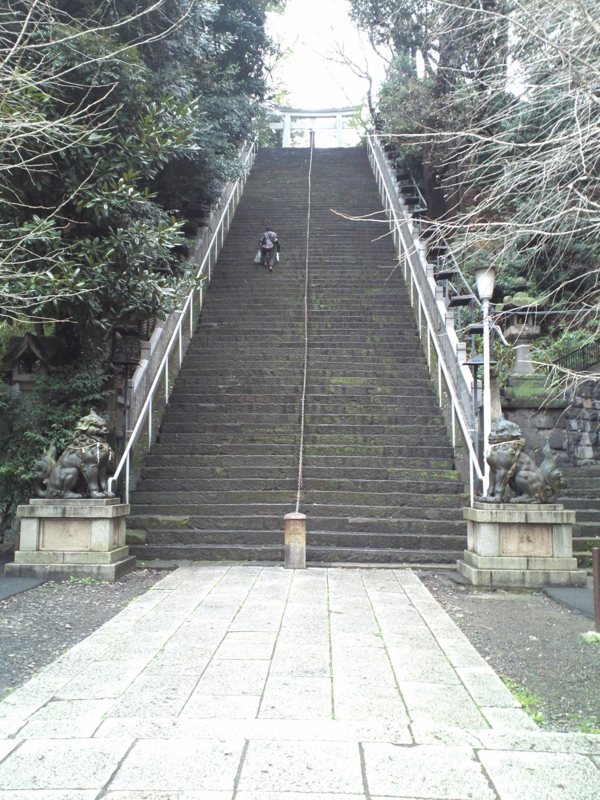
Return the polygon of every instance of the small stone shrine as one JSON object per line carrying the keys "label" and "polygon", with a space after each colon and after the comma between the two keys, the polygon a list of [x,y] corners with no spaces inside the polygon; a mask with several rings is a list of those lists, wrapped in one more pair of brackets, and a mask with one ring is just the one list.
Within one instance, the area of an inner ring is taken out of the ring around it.
{"label": "small stone shrine", "polygon": [[29,332],[22,336],[10,337],[5,355],[1,360],[2,367],[8,370],[7,381],[19,394],[27,396],[32,392],[39,375],[48,375],[48,366],[60,363],[62,343],[56,336],[37,336]]}
{"label": "small stone shrine", "polygon": [[12,577],[41,577],[49,579],[64,579],[70,577],[90,577],[100,580],[113,581],[135,568],[135,558],[130,555],[126,543],[125,519],[131,509],[108,491],[107,467],[115,457],[107,441],[108,430],[104,418],[92,411],[77,424],[71,443],[57,460],[55,447],[51,447],[37,464],[35,488],[39,498],[31,500],[28,505],[19,506],[17,514],[20,519],[19,548],[15,554],[15,562],[5,566],[5,575]]}
{"label": "small stone shrine", "polygon": [[490,470],[489,492],[471,507],[462,510],[468,525],[468,548],[464,553],[464,559],[458,561],[458,571],[475,586],[495,588],[539,588],[545,586],[582,586],[587,584],[587,571],[578,571],[572,548],[572,526],[575,522],[575,511],[565,511],[562,505],[555,503],[561,489],[561,475],[555,464],[555,458],[548,445],[544,450],[544,462],[538,467],[524,451],[525,443],[518,424],[501,418],[494,426],[489,437],[490,450],[487,459]]}

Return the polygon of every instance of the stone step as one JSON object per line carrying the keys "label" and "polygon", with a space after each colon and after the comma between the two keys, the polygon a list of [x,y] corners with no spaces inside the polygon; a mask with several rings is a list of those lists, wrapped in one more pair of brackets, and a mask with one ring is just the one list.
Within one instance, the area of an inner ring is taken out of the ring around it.
{"label": "stone step", "polygon": [[[202,324],[191,343],[188,353],[194,356],[200,355],[206,346],[213,345],[217,346],[221,341],[227,347],[239,342],[248,345],[273,341],[292,344],[298,344],[297,336],[304,336],[304,320],[299,321],[295,324],[289,324],[275,331],[272,325],[266,332],[263,326],[250,331],[226,328],[222,326],[212,327]],[[329,349],[333,346],[348,350],[351,345],[374,344],[383,344],[395,349],[399,347],[414,348],[418,338],[412,327],[391,331],[387,328],[382,328],[380,332],[373,331],[371,324],[367,330],[356,328],[342,330],[329,328],[320,330],[311,325],[309,329],[310,346],[317,345],[321,348]]]}
{"label": "stone step", "polygon": [[[246,413],[266,414],[272,412],[290,414],[295,413],[299,407],[301,397],[297,394],[258,396],[251,394],[225,394],[208,396],[191,393],[183,394],[179,392],[173,395],[170,406],[173,411],[189,413],[218,410],[235,415],[238,409]],[[427,396],[402,398],[397,396],[379,395],[366,402],[364,397],[357,397],[354,402],[346,396],[322,396],[318,399],[314,396],[310,396],[310,409],[313,414],[322,414],[341,413],[347,415],[357,415],[373,413],[383,413],[389,409],[393,411],[401,409],[406,416],[418,416],[428,399],[434,400]],[[431,402],[431,413],[439,415],[438,405]]]}
{"label": "stone step", "polygon": [[[223,415],[222,422],[217,414],[213,422],[210,412],[193,419],[189,414],[170,413],[161,425],[161,433],[177,432],[183,435],[210,431],[216,434],[261,433],[286,433],[290,430],[297,431],[301,417],[297,414],[273,414],[270,418],[257,414],[235,414]],[[328,435],[342,436],[387,435],[393,440],[399,437],[421,437],[424,442],[430,441],[445,433],[442,423],[436,424],[425,418],[423,433],[418,433],[418,428],[410,420],[403,424],[399,424],[393,421],[386,425],[385,415],[379,420],[373,415],[370,422],[368,417],[363,421],[358,414],[355,419],[341,414],[338,423],[331,419],[331,415],[307,415],[307,429],[311,431],[311,436]],[[588,502],[584,500],[576,501],[571,498],[572,502]]]}
{"label": "stone step", "polygon": [[[297,454],[296,441],[291,442],[289,438],[280,443],[268,441],[232,441],[218,442],[208,436],[207,442],[189,441],[170,441],[166,443],[157,443],[152,449],[151,457],[188,455],[251,454]],[[425,458],[452,458],[452,448],[447,445],[437,445],[426,447],[421,444],[396,446],[387,444],[373,446],[360,443],[355,447],[345,444],[313,444],[309,442],[305,446],[305,455],[306,459],[317,458],[323,455],[346,457],[361,456],[394,458],[399,457],[410,458],[414,456]]]}
{"label": "stone step", "polygon": [[[306,515],[314,529],[382,532],[413,531],[429,531],[433,533],[458,535],[459,531],[466,532],[462,512],[462,505],[452,508],[427,508],[424,513],[423,507],[355,506],[330,504],[325,507],[303,503],[301,509]],[[239,523],[244,527],[253,527],[257,529],[272,529],[272,520],[278,520],[277,525],[281,528],[283,517],[293,509],[288,503],[252,503],[238,504],[204,503],[195,507],[196,511],[183,514],[176,510],[152,509],[143,505],[132,505],[132,513],[127,522],[128,528],[143,529],[230,528],[238,527],[236,520],[247,520]],[[248,517],[256,520],[252,526]]]}
{"label": "stone step", "polygon": [[[297,466],[298,452],[289,447],[285,453],[212,453],[189,455],[178,455],[158,454],[156,446],[148,456],[145,468],[170,470],[179,469],[186,471],[194,468],[201,469],[213,469],[220,467],[226,469],[257,468],[280,469]],[[356,456],[332,455],[305,455],[304,462],[305,468],[324,470],[332,469],[359,470],[369,469],[389,471],[422,471],[455,475],[450,458],[426,458],[388,457],[377,454]]]}
{"label": "stone step", "polygon": [[[465,549],[466,541],[465,535],[453,536],[443,536],[425,533],[391,533],[314,531],[307,529],[306,542],[308,547],[332,547],[414,549],[424,548],[430,550],[436,549],[442,551],[460,551]],[[257,545],[262,546],[269,545],[280,546],[283,542],[283,521],[279,519],[279,528],[271,530],[236,529],[232,530],[220,529],[199,531],[194,529],[154,530],[149,532],[146,545],[150,547],[164,545],[199,545],[214,544]]]}
{"label": "stone step", "polygon": [[[322,433],[305,435],[305,451],[317,452],[311,450],[312,446],[319,446],[334,448],[334,452],[347,455],[364,452],[364,447],[396,448],[405,455],[412,450],[425,454],[429,452],[438,455],[441,451],[436,435],[429,437],[420,436],[416,433],[412,435],[394,435],[385,433],[369,435],[331,434]],[[180,432],[174,430],[165,432],[164,437],[170,444],[178,449],[170,452],[191,452],[187,449],[194,445],[203,445],[211,444],[227,446],[234,438],[236,443],[262,443],[266,445],[288,445],[288,450],[296,448],[299,441],[299,430],[290,428],[278,431],[268,430],[260,431],[229,426],[225,432],[217,429],[225,426],[207,426],[204,433],[182,433],[181,438],[186,440],[173,445],[170,438]]]}
{"label": "stone step", "polygon": [[[348,429],[372,432],[382,426],[392,433],[412,432],[422,424],[429,433],[443,431],[443,421],[439,413],[423,411],[423,415],[395,413],[393,409],[373,411],[367,414],[346,412],[342,409],[337,413],[317,413],[310,404],[306,415],[306,425],[315,432],[335,432],[346,433]],[[274,408],[265,407],[264,412],[248,412],[242,408],[234,409],[221,413],[213,409],[199,408],[194,411],[187,409],[183,410],[172,407],[168,409],[163,427],[166,431],[166,425],[181,425],[181,432],[187,432],[189,425],[222,425],[251,426],[256,430],[268,425],[279,426],[283,425],[298,426],[300,421],[300,401],[292,413],[280,413]]]}
{"label": "stone step", "polygon": [[[274,477],[220,477],[190,478],[144,477],[140,483],[138,492],[143,493],[154,493],[158,495],[169,492],[187,493],[206,492],[259,492],[284,490],[297,487],[297,471],[293,469],[287,473]],[[448,495],[455,491],[462,494],[462,481],[455,480],[426,479],[422,480],[400,479],[378,480],[338,478],[332,477],[324,478],[314,477],[304,474],[304,493],[315,491],[335,493],[339,492],[354,493],[386,494],[392,492],[400,492]]]}
{"label": "stone step", "polygon": [[[275,387],[286,386],[296,386],[296,392],[302,384],[302,369],[300,365],[295,372],[279,370],[275,368],[262,368],[261,373],[244,373],[243,369],[219,370],[198,370],[192,375],[188,370],[178,378],[177,385],[189,393],[189,386],[197,386],[201,384],[212,388],[216,385],[223,387],[242,386],[247,392],[257,386],[264,386],[266,382],[274,392]],[[412,381],[408,379],[391,378],[382,386],[383,377],[371,373],[367,376],[342,376],[338,374],[326,375],[317,375],[310,373],[310,385],[318,388],[319,393],[329,391],[335,395],[337,387],[360,388],[370,389],[376,394],[382,393],[396,394],[413,389],[416,395],[432,389],[429,381],[416,377]]]}
{"label": "stone step", "polygon": [[[155,509],[154,513],[166,514],[199,515],[198,507],[219,504],[227,505],[264,504],[295,504],[296,494],[296,486],[287,490],[283,489],[264,491],[169,491],[153,492],[135,491],[135,506],[143,505],[148,509]],[[461,508],[467,503],[463,494],[433,494],[401,492],[357,492],[307,490],[302,493],[302,507],[307,509],[312,505],[327,506],[318,510],[323,515],[333,507],[345,506],[355,511],[347,511],[349,515],[363,516],[362,509],[368,506],[384,506],[397,509],[406,506],[417,508],[427,505],[428,509],[439,508]]]}
{"label": "stone step", "polygon": [[[308,375],[311,384],[329,383],[347,385],[377,385],[386,379],[386,386],[427,386],[430,382],[424,369],[402,369],[396,367],[392,370],[387,370],[384,365],[379,365],[375,359],[371,368],[356,366],[340,368],[333,363],[325,364],[309,364]],[[251,361],[236,364],[229,359],[225,368],[218,358],[214,361],[205,360],[197,365],[186,366],[181,375],[181,380],[185,383],[185,379],[209,379],[215,376],[235,376],[248,385],[266,380],[273,383],[281,383],[287,375],[293,384],[303,370],[303,361],[300,357],[296,362],[290,361],[271,361],[267,367],[263,358],[259,365]],[[245,354],[239,353],[240,359]]]}
{"label": "stone step", "polygon": [[[268,385],[264,379],[251,383],[247,380],[243,382],[237,376],[226,376],[216,382],[201,382],[184,374],[179,376],[172,395],[173,402],[180,396],[187,396],[194,392],[203,400],[206,395],[214,395],[215,391],[228,395],[239,394],[252,395],[258,397],[263,395],[274,396],[283,392],[297,396],[302,384],[301,377],[302,373],[299,371],[297,380],[291,381],[269,379]],[[307,397],[324,396],[334,400],[340,397],[361,397],[366,398],[387,397],[417,398],[435,398],[433,387],[428,383],[420,387],[408,386],[402,387],[360,384],[349,382],[345,384],[337,383],[313,384],[309,381],[307,385]]]}
{"label": "stone step", "polygon": [[[219,462],[211,464],[199,464],[197,460],[190,467],[179,464],[165,465],[163,461],[159,466],[145,465],[142,474],[142,480],[186,481],[212,479],[248,479],[249,477],[272,480],[276,480],[283,474],[297,471],[298,464],[288,458],[273,465],[267,461],[261,464],[245,464],[231,463],[225,466]],[[409,480],[448,481],[454,484],[461,481],[455,470],[415,469],[398,469],[393,467],[321,466],[315,466],[304,463],[304,479],[312,481],[317,480],[342,479],[352,481],[366,480],[373,481],[404,481]]]}
{"label": "stone step", "polygon": [[[138,545],[130,546],[130,552],[142,561],[161,560],[220,561],[274,561],[281,562],[283,558],[283,545],[231,545],[227,544],[187,545],[171,545],[158,546]],[[462,555],[462,551],[412,550],[373,548],[315,547],[307,547],[306,555],[308,563],[349,563],[432,564],[452,564]]]}
{"label": "stone step", "polygon": [[[153,537],[152,541],[174,540],[181,535],[189,538],[196,535],[201,537],[204,531],[209,531],[216,535],[220,531],[230,531],[277,532],[280,536],[284,526],[284,515],[290,510],[286,507],[279,509],[279,513],[269,515],[252,513],[223,516],[213,516],[207,514],[175,517],[137,514],[129,518],[127,528],[135,530],[143,530]],[[311,512],[308,525],[311,531],[332,532],[341,535],[348,533],[380,533],[413,536],[424,535],[459,539],[466,548],[463,519],[426,520],[409,518],[351,517],[338,516],[323,517]]]}
{"label": "stone step", "polygon": [[591,480],[600,483],[600,465],[590,465],[583,467],[561,467],[561,471],[566,478],[568,479],[572,477],[579,477]]}
{"label": "stone step", "polygon": [[592,498],[585,498],[565,497],[563,496],[558,498],[557,502],[564,504],[565,508],[572,510],[581,511],[587,511],[592,512],[597,511],[600,515],[600,503],[598,499]]}

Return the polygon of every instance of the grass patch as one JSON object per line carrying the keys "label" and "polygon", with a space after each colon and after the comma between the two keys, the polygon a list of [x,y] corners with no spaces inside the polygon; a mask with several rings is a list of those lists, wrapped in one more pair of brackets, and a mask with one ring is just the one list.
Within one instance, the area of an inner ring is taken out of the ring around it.
{"label": "grass patch", "polygon": [[524,711],[538,724],[543,724],[545,720],[542,709],[543,700],[536,693],[532,692],[526,688],[519,685],[506,676],[501,676],[504,683],[511,692],[515,698],[521,705]]}
{"label": "grass patch", "polygon": [[593,631],[588,631],[590,632],[585,632],[580,634],[586,643],[600,643],[600,634]]}
{"label": "grass patch", "polygon": [[78,585],[95,585],[100,584],[103,582],[89,576],[82,578],[78,578],[74,576],[70,576],[68,583],[71,585],[77,584]]}
{"label": "grass patch", "polygon": [[568,714],[567,718],[576,722],[575,729],[579,732],[589,734],[600,734],[600,721],[597,716],[581,719],[580,715],[576,714]]}

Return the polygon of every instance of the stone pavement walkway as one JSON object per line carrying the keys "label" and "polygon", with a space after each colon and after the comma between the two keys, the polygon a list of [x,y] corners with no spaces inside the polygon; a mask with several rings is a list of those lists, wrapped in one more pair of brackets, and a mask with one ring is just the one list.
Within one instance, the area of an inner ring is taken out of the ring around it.
{"label": "stone pavement walkway", "polygon": [[0,704],[0,800],[82,800],[346,800],[362,798],[428,798],[432,800],[595,800],[600,797],[600,735],[541,733],[505,687],[410,570],[312,569],[294,572],[275,567],[206,564],[178,569]]}

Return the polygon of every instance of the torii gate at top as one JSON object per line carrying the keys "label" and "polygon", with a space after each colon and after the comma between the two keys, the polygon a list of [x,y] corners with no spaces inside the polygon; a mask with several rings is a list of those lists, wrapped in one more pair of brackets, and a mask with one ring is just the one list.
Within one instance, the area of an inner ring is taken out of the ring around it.
{"label": "torii gate at top", "polygon": [[270,127],[274,130],[283,130],[283,147],[291,147],[291,133],[295,130],[336,130],[338,147],[343,147],[343,130],[348,127],[346,120],[355,116],[361,107],[352,107],[337,109],[326,109],[316,110],[296,109],[281,107],[273,107],[270,111],[271,116],[283,117],[283,121],[270,123]]}

